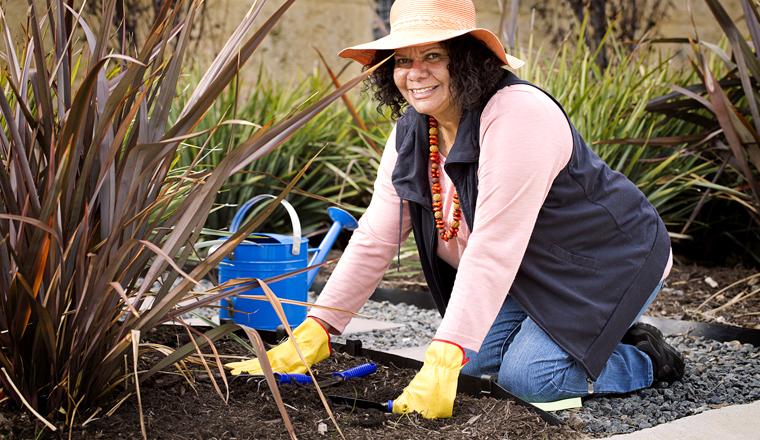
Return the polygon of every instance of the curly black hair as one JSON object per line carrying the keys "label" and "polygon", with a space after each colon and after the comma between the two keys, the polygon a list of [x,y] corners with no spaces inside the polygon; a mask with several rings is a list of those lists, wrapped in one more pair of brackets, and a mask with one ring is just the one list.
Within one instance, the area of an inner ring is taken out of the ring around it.
{"label": "curly black hair", "polygon": [[[473,110],[485,105],[488,100],[496,91],[501,80],[507,75],[507,71],[502,68],[503,63],[494,53],[479,40],[468,34],[440,42],[448,52],[449,60],[448,68],[451,79],[451,90],[453,98],[462,111]],[[377,110],[382,113],[384,107],[390,108],[393,118],[398,119],[403,113],[408,104],[399,91],[393,80],[394,62],[392,58],[370,75],[365,85],[365,91],[370,89],[379,103]],[[391,55],[392,51],[376,51],[371,65],[375,65]]]}

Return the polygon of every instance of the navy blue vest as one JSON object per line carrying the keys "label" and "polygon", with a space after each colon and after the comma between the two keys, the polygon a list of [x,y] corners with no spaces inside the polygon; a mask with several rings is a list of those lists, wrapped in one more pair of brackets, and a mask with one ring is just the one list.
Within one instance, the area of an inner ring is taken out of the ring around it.
{"label": "navy blue vest", "polygon": [[[654,208],[636,186],[623,175],[611,169],[591,150],[569,121],[573,138],[573,151],[569,161],[556,178],[540,211],[524,257],[509,293],[538,325],[561,347],[585,368],[591,378],[596,379],[619,341],[661,279],[669,257],[670,243],[665,225]],[[427,117],[409,108],[398,121],[396,144],[398,157],[392,176],[394,188],[402,199],[408,201],[414,234],[427,283],[440,312],[444,314],[457,271],[437,256],[437,234],[434,224],[428,174]],[[454,145],[449,153],[444,169],[457,189],[464,218],[471,229],[474,224],[478,186],[480,109],[462,114]],[[519,84],[530,84],[509,73],[499,88]]]}

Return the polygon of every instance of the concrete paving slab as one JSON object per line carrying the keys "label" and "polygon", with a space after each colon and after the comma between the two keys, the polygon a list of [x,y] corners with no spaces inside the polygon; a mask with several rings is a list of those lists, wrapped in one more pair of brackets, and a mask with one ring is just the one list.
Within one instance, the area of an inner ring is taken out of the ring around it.
{"label": "concrete paving slab", "polygon": [[413,359],[423,361],[425,352],[428,347],[427,344],[423,346],[409,347],[390,350],[385,351],[389,353]]}
{"label": "concrete paving slab", "polygon": [[376,330],[386,330],[403,326],[404,325],[390,322],[364,318],[354,317],[344,330],[343,334],[346,335],[348,334],[366,332]]}
{"label": "concrete paving slab", "polygon": [[757,440],[760,436],[760,400],[749,404],[729,406],[712,410],[632,433],[613,436],[608,438],[614,440],[708,440],[721,439],[744,440]]}

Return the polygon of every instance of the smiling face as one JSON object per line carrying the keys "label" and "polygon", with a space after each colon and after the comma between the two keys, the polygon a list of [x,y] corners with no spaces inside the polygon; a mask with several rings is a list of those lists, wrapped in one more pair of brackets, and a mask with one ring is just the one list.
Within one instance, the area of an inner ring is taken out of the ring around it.
{"label": "smiling face", "polygon": [[448,69],[449,59],[447,50],[439,43],[397,49],[395,55],[394,81],[404,99],[419,113],[432,116],[443,124],[458,124],[461,112],[453,97],[450,87],[450,75]]}

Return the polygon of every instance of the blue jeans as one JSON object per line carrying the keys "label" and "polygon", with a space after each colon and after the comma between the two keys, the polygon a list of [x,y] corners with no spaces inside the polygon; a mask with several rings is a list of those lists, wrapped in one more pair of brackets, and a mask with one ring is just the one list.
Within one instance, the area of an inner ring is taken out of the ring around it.
{"label": "blue jeans", "polygon": [[[461,373],[476,376],[485,374],[498,375],[498,383],[518,397],[531,402],[548,402],[573,397],[587,396],[591,387],[586,371],[568,354],[553,341],[523,310],[513,298],[508,297],[488,333],[479,351],[465,350],[470,360]],[[651,386],[653,379],[653,371],[650,358],[644,353],[631,345],[619,343],[610,357],[600,375],[593,384],[593,393],[625,393]],[[634,322],[638,320],[654,299],[662,286],[661,282],[650,296]]]}

